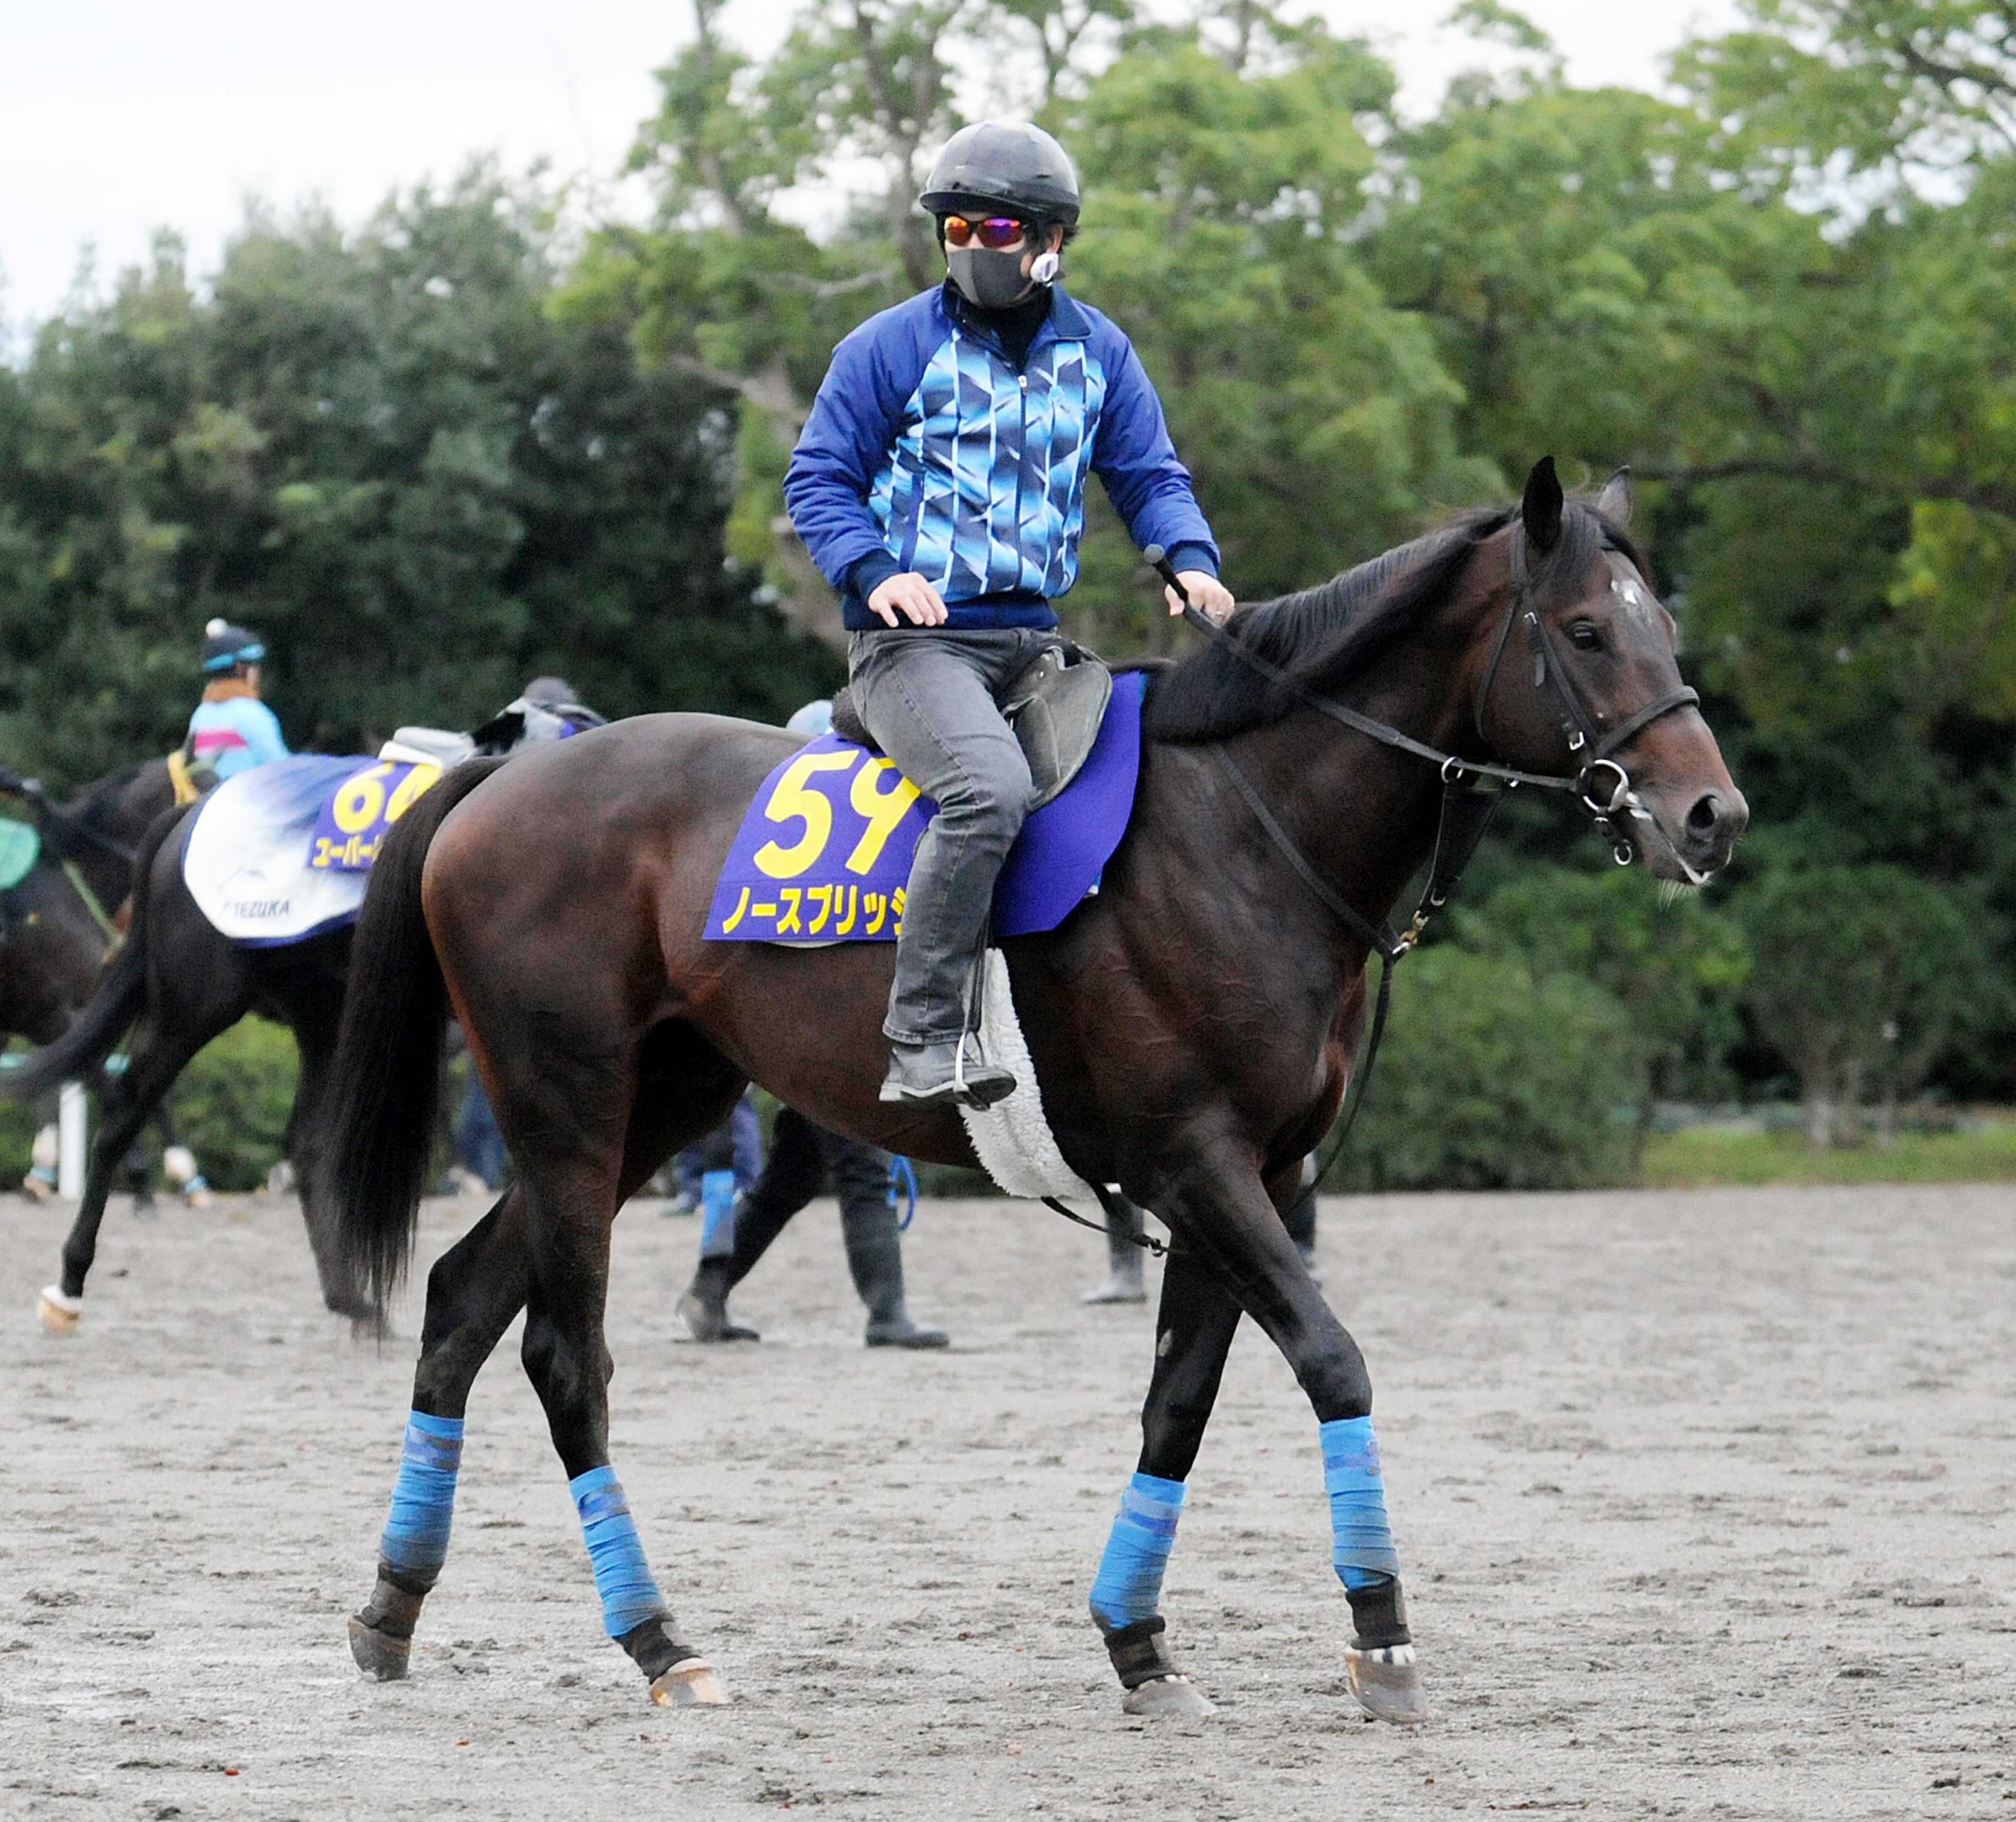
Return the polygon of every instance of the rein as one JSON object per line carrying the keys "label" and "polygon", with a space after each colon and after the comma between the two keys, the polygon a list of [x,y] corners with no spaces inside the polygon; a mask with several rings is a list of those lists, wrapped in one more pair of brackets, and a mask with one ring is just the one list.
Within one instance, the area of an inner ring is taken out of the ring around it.
{"label": "rein", "polygon": [[[1514,593],[1474,699],[1472,724],[1483,739],[1483,713],[1514,621],[1523,623],[1535,663],[1535,688],[1552,684],[1571,753],[1584,756],[1576,776],[1538,774],[1445,753],[1312,690],[1195,608],[1161,546],[1150,546],[1143,555],[1183,603],[1183,617],[1257,674],[1307,706],[1381,743],[1438,764],[1445,788],[1428,882],[1407,930],[1395,933],[1390,922],[1374,925],[1323,880],[1221,744],[1213,743],[1210,751],[1271,842],[1317,898],[1381,958],[1383,969],[1363,1066],[1355,1072],[1349,1102],[1314,1186],[1319,1188],[1337,1161],[1363,1103],[1386,1026],[1394,968],[1417,943],[1432,913],[1447,902],[1494,814],[1503,792],[1482,792],[1471,787],[1471,777],[1498,777],[1507,790],[1522,784],[1571,793],[1612,845],[1613,858],[1622,866],[1634,858],[1631,841],[1618,833],[1611,820],[1620,811],[1640,810],[1627,770],[1611,755],[1643,729],[1670,711],[1699,703],[1698,692],[1685,686],[1653,700],[1604,734],[1575,686],[1532,601],[1533,580],[1526,561],[1525,527],[1514,522],[1510,562]],[[1607,796],[1597,796],[1599,769],[1615,774]]]}
{"label": "rein", "polygon": [[[1552,686],[1571,754],[1583,756],[1575,776],[1536,773],[1446,753],[1312,689],[1195,608],[1161,545],[1148,545],[1142,555],[1183,604],[1183,617],[1258,674],[1302,705],[1384,745],[1436,764],[1445,787],[1427,883],[1406,930],[1396,933],[1389,921],[1374,925],[1323,879],[1221,743],[1208,749],[1252,816],[1312,893],[1381,960],[1381,975],[1367,1045],[1327,1159],[1320,1163],[1312,1188],[1319,1189],[1339,1158],[1363,1103],[1387,1025],[1394,968],[1417,943],[1432,914],[1447,903],[1507,791],[1521,785],[1570,793],[1591,816],[1620,866],[1634,858],[1633,845],[1613,825],[1620,810],[1643,815],[1626,768],[1611,756],[1643,728],[1674,710],[1699,703],[1698,692],[1685,686],[1647,703],[1604,733],[1576,689],[1532,601],[1533,580],[1526,560],[1525,528],[1515,521],[1509,560],[1514,593],[1474,700],[1473,726],[1481,739],[1485,706],[1515,620],[1523,624],[1534,662],[1534,687]],[[1056,1198],[1043,1197],[1045,1206],[1081,1226],[1099,1228]],[[1131,1242],[1158,1256],[1170,1250],[1163,1242],[1129,1233]],[[1484,776],[1503,780],[1503,789],[1489,792],[1474,789],[1471,781]],[[1600,771],[1615,774],[1606,795],[1597,796]],[[1113,1212],[1105,1189],[1093,1186],[1110,1218]]]}

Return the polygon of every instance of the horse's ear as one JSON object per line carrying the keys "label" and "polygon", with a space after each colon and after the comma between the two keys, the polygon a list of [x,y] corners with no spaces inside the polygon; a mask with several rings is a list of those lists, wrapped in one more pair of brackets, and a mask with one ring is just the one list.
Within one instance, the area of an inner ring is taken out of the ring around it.
{"label": "horse's ear", "polygon": [[1633,504],[1630,482],[1631,469],[1628,465],[1621,466],[1615,472],[1601,491],[1596,503],[1597,512],[1620,528],[1629,529]]}
{"label": "horse's ear", "polygon": [[1560,536],[1564,506],[1564,495],[1552,456],[1542,457],[1529,473],[1522,500],[1521,513],[1526,533],[1534,544],[1543,552],[1550,550]]}

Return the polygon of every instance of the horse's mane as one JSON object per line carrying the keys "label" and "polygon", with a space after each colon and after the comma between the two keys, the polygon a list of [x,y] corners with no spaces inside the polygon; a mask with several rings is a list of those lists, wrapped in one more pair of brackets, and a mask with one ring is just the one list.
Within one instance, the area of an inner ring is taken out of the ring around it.
{"label": "horse's mane", "polygon": [[108,836],[111,832],[108,825],[117,818],[121,797],[152,761],[142,761],[92,782],[74,800],[56,807],[58,814],[43,821],[45,839],[59,858],[68,858],[79,842],[74,830],[81,827]]}
{"label": "horse's mane", "polygon": [[[1371,663],[1399,636],[1446,596],[1476,547],[1517,517],[1517,508],[1467,511],[1438,530],[1309,589],[1240,608],[1227,630],[1306,688],[1330,694]],[[1214,641],[1152,680],[1143,721],[1152,739],[1180,744],[1216,739],[1276,722],[1296,706],[1294,698]],[[1581,575],[1599,551],[1614,547],[1645,571],[1643,559],[1622,529],[1583,501],[1564,503],[1561,534],[1540,573]]]}

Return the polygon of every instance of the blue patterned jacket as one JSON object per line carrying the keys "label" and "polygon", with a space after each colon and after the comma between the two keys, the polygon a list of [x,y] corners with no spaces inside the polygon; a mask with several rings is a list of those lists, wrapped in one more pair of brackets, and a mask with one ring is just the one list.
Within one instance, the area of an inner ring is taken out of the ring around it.
{"label": "blue patterned jacket", "polygon": [[880,627],[866,597],[887,577],[909,570],[927,577],[947,603],[953,629],[1053,626],[1049,602],[1075,582],[1087,474],[1096,471],[1137,544],[1161,543],[1181,568],[1216,573],[1217,549],[1167,432],[1158,397],[1126,337],[1106,317],[1053,288],[1052,307],[1019,372],[949,287],[938,287],[871,318],[840,343],[789,465],[783,494],[794,525],[821,571],[842,595],[848,628]]}

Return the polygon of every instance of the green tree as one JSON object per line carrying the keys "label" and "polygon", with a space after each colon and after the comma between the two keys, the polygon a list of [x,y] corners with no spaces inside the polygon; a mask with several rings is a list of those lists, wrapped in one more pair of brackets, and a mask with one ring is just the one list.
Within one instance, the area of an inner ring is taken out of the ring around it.
{"label": "green tree", "polygon": [[1890,865],[1790,866],[1769,872],[1738,901],[1754,960],[1745,998],[1761,1031],[1800,1078],[1809,1145],[1825,1149],[1871,1086],[1890,1111],[1921,1081],[1957,1023],[1981,1001],[1988,952],[1978,917],[1959,896]]}
{"label": "green tree", "polygon": [[1601,987],[1570,973],[1536,976],[1521,961],[1475,954],[1447,942],[1424,949],[1407,962],[1395,986],[1395,1008],[1377,1070],[1341,1164],[1339,1180],[1352,1190],[1578,1188],[1624,1180],[1629,1169],[1631,1109],[1642,1095],[1643,1060],[1625,1008]]}
{"label": "green tree", "polygon": [[351,235],[313,212],[288,224],[255,216],[230,247],[208,298],[198,295],[171,239],[103,298],[42,325],[27,365],[0,392],[0,735],[12,761],[71,782],[178,743],[200,685],[195,663],[202,622],[218,613],[258,627],[272,649],[268,691],[294,743],[348,749],[411,721],[466,727],[492,713],[538,670],[560,670],[605,713],[704,706],[779,718],[833,680],[832,658],[790,632],[723,568],[734,428],[721,395],[688,372],[637,368],[635,300],[607,291],[560,314],[541,198],[476,167],[448,192],[413,192]]}
{"label": "green tree", "polygon": [[1501,886],[1475,911],[1459,915],[1463,943],[1481,953],[1522,961],[1540,979],[1565,975],[1598,983],[1625,1007],[1644,1063],[1634,1126],[1630,1166],[1639,1169],[1657,1101],[1687,1094],[1700,1096],[1719,1088],[1723,1058],[1742,1035],[1737,1005],[1750,965],[1742,929],[1696,893],[1666,899],[1640,875],[1612,867],[1599,874],[1546,866],[1532,868]]}

